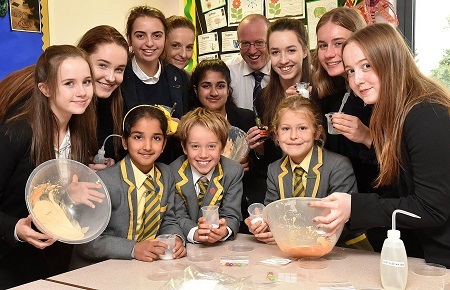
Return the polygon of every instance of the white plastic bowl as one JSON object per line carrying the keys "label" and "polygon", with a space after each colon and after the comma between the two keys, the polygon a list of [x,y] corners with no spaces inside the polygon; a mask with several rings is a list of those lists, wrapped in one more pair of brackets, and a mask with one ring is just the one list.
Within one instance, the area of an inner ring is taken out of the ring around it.
{"label": "white plastic bowl", "polygon": [[[28,179],[25,190],[25,197],[28,210],[33,218],[33,222],[40,231],[55,237],[62,242],[72,244],[79,244],[88,242],[99,236],[104,230],[108,224],[111,213],[111,206],[110,197],[105,185],[95,172],[86,166],[76,161],[68,159],[54,159],[43,163],[34,169]],[[75,203],[70,197],[68,193],[76,194],[80,191],[68,190],[74,175],[78,175],[78,182],[95,183],[100,184],[101,188],[95,188],[95,190],[105,195],[101,203],[93,202],[96,208],[92,208],[83,203]]]}
{"label": "white plastic bowl", "polygon": [[326,232],[320,229],[317,229],[316,224],[311,221],[316,216],[326,216],[331,211],[328,209],[308,207],[309,202],[321,200],[317,198],[295,197],[275,201],[266,206],[263,211],[263,216],[268,222],[271,231],[277,244],[282,251],[293,257],[301,258],[312,257],[321,257],[331,251],[337,242],[342,231],[342,226],[335,234],[330,237],[326,237]]}

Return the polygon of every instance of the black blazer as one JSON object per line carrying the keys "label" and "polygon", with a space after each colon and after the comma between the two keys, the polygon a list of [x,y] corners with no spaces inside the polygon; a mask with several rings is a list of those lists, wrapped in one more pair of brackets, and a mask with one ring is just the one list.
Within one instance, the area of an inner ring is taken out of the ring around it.
{"label": "black blazer", "polygon": [[30,125],[25,121],[19,120],[0,125],[0,175],[0,289],[10,288],[21,284],[59,274],[68,270],[72,246],[58,242],[42,250],[38,249],[26,242],[16,242],[14,236],[14,228],[19,219],[29,216],[25,201],[25,188],[28,177],[35,167],[30,160],[30,151],[32,132]]}
{"label": "black blazer", "polygon": [[[188,88],[189,77],[185,71],[181,70],[169,63],[161,63],[162,69],[160,78],[165,78],[169,84],[168,91],[172,101],[178,103],[172,116],[179,118],[187,112],[189,107]],[[125,113],[134,106],[139,105],[135,83],[135,77],[130,60],[127,65],[124,74],[124,79],[121,85],[121,89],[124,102],[124,107]]]}
{"label": "black blazer", "polygon": [[255,117],[253,111],[246,109],[240,108],[234,105],[230,104],[226,104],[226,110],[227,118],[230,124],[231,125],[243,130],[246,134],[250,128],[256,125],[255,121]]}
{"label": "black blazer", "polygon": [[391,227],[391,214],[396,209],[402,209],[421,216],[421,220],[398,214],[396,220],[398,229],[402,230],[402,238],[409,256],[417,256],[417,252],[413,254],[408,247],[408,240],[404,239],[403,231],[408,228],[415,231],[416,237],[423,249],[423,256],[427,262],[435,263],[450,267],[450,156],[449,152],[450,144],[450,116],[447,108],[436,104],[422,103],[413,107],[406,117],[403,127],[401,150],[401,166],[399,179],[392,186],[389,191],[385,190],[382,197],[377,194],[352,194],[350,228],[371,227]]}

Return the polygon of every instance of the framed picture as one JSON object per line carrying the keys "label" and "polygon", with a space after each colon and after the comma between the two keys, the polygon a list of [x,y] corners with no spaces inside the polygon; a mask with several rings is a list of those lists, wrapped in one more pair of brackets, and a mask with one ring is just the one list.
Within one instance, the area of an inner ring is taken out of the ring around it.
{"label": "framed picture", "polygon": [[36,32],[41,34],[41,13],[39,0],[10,0],[10,9],[11,29],[15,31]]}

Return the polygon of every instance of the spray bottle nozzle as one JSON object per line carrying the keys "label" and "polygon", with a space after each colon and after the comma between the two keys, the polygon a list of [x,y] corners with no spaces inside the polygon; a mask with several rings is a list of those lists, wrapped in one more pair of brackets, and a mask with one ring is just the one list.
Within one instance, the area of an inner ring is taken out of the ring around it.
{"label": "spray bottle nozzle", "polygon": [[400,238],[400,231],[396,230],[396,214],[399,213],[403,214],[416,218],[420,219],[421,217],[417,215],[403,210],[397,209],[393,211],[392,216],[392,229],[390,230],[388,230],[388,238]]}
{"label": "spray bottle nozzle", "polygon": [[97,164],[104,164],[105,160],[104,154],[105,156],[105,149],[104,151],[105,144],[108,139],[108,138],[113,137],[121,137],[121,135],[115,134],[109,134],[105,139],[102,146],[98,151],[98,152],[95,156],[93,160],[94,163]]}

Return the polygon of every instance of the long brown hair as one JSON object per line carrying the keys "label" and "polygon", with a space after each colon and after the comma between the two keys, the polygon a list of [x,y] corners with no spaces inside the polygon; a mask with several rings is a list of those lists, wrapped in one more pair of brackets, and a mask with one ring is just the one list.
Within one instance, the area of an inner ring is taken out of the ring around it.
{"label": "long brown hair", "polygon": [[[95,53],[101,45],[113,43],[123,48],[128,53],[128,44],[125,38],[113,27],[106,25],[100,25],[91,29],[84,34],[78,42],[77,47],[81,48],[86,51],[88,55]],[[113,132],[120,135],[122,131],[123,107],[123,99],[119,85],[112,93],[108,99],[108,103],[110,106],[110,111],[113,122]],[[116,157],[118,157],[118,151],[121,146],[121,139],[115,138],[113,142],[114,144],[114,149]]]}
{"label": "long brown hair", "polygon": [[5,77],[0,83],[0,123],[6,122],[5,118],[8,113],[15,113],[10,111],[20,110],[20,108],[31,95],[33,90],[34,84],[34,75],[35,65],[31,65],[24,68],[14,72]]}
{"label": "long brown hair", "polygon": [[[57,81],[58,75],[62,62],[68,58],[82,58],[89,64],[89,59],[85,52],[76,47],[69,45],[55,45],[47,48],[39,58],[36,64],[34,74],[34,83],[32,95],[25,103],[21,112],[7,121],[9,122],[18,119],[24,119],[28,121],[31,127],[33,132],[30,152],[31,160],[35,166],[56,157],[55,152],[55,148],[56,140],[54,132],[59,132],[58,127],[57,118],[50,108],[49,99],[38,88],[38,83],[44,83],[48,87],[50,96],[54,98],[57,93]],[[71,159],[87,164],[90,164],[90,158],[97,147],[96,136],[96,123],[95,108],[92,101],[83,114],[77,115],[72,115],[68,124],[71,140]]]}
{"label": "long brown hair", "polygon": [[[307,54],[302,63],[302,74],[300,82],[310,82],[310,69],[311,65],[307,39],[307,33],[304,25],[301,21],[296,19],[283,18],[272,23],[268,29],[266,40],[267,40],[268,49],[270,49],[269,42],[269,38],[272,33],[278,31],[292,31],[296,34],[297,38],[303,49]],[[281,100],[285,98],[285,91],[281,84],[278,74],[271,67],[270,79],[267,86],[263,90],[263,96],[262,94],[264,108],[262,115],[263,123],[270,126],[272,120],[276,111],[276,108],[281,101]]]}
{"label": "long brown hair", "polygon": [[[321,98],[334,94],[340,89],[345,88],[346,82],[344,77],[338,76],[333,77],[328,74],[321,64],[318,57],[318,52],[319,48],[317,47],[314,52],[313,57],[313,66],[312,81],[317,92],[319,98]],[[321,27],[330,22],[353,32],[365,27],[366,23],[360,14],[354,9],[343,7],[338,7],[327,12],[321,17],[316,27],[316,35]]]}
{"label": "long brown hair", "polygon": [[405,120],[412,107],[423,102],[439,104],[447,108],[450,114],[450,92],[437,82],[427,77],[421,73],[410,51],[401,34],[388,24],[372,24],[353,34],[343,46],[353,42],[359,46],[379,79],[380,85],[379,97],[374,107],[370,123],[370,127],[373,143],[380,168],[380,172],[375,182],[378,187],[392,184],[400,176],[401,162],[401,142],[403,128]]}

